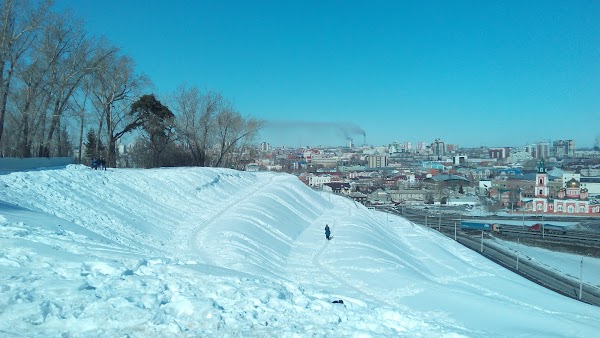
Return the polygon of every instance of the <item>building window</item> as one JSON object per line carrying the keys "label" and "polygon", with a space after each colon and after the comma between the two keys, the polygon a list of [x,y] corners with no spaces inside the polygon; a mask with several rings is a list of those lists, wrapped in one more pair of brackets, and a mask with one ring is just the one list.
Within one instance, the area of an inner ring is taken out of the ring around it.
{"label": "building window", "polygon": [[574,213],[574,207],[572,206],[568,206],[567,209],[568,213]]}
{"label": "building window", "polygon": [[584,213],[585,211],[585,207],[581,206],[579,209],[580,214],[581,213]]}
{"label": "building window", "polygon": [[562,205],[558,205],[557,207],[557,211],[562,212],[563,210],[563,209]]}

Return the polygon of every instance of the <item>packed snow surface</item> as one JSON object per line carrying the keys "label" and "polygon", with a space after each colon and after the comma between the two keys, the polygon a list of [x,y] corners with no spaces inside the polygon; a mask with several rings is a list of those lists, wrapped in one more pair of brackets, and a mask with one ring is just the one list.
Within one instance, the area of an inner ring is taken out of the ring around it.
{"label": "packed snow surface", "polygon": [[[495,264],[439,233],[401,218],[370,210],[344,197],[315,192],[291,175],[203,168],[89,170],[86,166],[72,165],[59,169],[17,172],[0,175],[0,336],[131,337],[170,336],[197,337],[387,337],[595,337],[600,331],[600,309],[551,292]],[[327,223],[332,229],[333,240],[326,241],[323,228]]]}

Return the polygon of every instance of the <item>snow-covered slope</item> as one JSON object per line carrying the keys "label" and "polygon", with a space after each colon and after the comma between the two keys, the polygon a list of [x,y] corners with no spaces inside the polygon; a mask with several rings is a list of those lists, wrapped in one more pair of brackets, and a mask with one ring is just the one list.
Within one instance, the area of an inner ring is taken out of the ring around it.
{"label": "snow-covered slope", "polygon": [[[590,337],[600,331],[600,309],[557,295],[505,270],[435,232],[399,218],[372,211],[346,198],[313,192],[290,174],[252,173],[222,169],[192,168],[93,171],[84,166],[71,165],[64,169],[22,172],[0,175],[0,335],[11,336],[214,336],[459,336],[480,337],[501,336]],[[323,229],[328,223],[335,239],[326,242]],[[331,303],[341,298],[345,304]]]}

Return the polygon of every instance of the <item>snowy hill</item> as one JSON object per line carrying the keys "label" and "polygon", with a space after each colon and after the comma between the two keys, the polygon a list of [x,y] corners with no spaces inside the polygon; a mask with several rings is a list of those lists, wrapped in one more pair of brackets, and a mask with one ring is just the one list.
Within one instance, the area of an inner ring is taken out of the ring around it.
{"label": "snowy hill", "polygon": [[[593,337],[600,331],[600,309],[553,293],[494,264],[442,235],[394,216],[372,211],[346,198],[315,193],[291,175],[206,168],[183,168],[144,170],[122,169],[95,172],[84,166],[70,165],[63,169],[17,172],[0,176],[0,336],[191,336],[248,337],[334,336],[487,337],[495,336],[568,337]],[[328,223],[335,239],[326,241],[323,229]],[[343,304],[331,303],[341,299]]]}

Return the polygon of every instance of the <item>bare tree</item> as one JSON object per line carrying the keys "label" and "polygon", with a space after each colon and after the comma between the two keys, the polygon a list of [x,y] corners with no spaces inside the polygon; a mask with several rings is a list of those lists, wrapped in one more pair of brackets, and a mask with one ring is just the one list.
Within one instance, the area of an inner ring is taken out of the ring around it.
{"label": "bare tree", "polygon": [[107,152],[107,165],[111,167],[116,167],[116,145],[119,139],[136,128],[140,126],[141,121],[139,116],[132,115],[129,106],[142,89],[149,85],[149,79],[144,75],[136,75],[134,71],[134,65],[133,60],[126,56],[118,56],[112,55],[101,62],[101,66],[94,73],[92,81],[92,92],[94,105],[100,113],[101,118],[99,128],[99,135],[103,127],[101,123],[105,123],[107,142],[108,147]]}
{"label": "bare tree", "polygon": [[85,81],[80,89],[79,95],[75,95],[73,102],[74,108],[76,111],[76,116],[78,117],[79,121],[78,155],[77,153],[78,163],[82,163],[82,158],[84,142],[83,141],[84,133],[84,129],[86,121],[86,108],[88,105],[88,101],[90,93],[90,86],[88,81]]}
{"label": "bare tree", "polygon": [[258,120],[251,118],[246,120],[236,111],[230,107],[226,107],[217,114],[216,119],[216,129],[218,145],[218,154],[215,166],[218,167],[223,165],[227,155],[230,155],[241,140],[254,138],[260,129],[262,123]]}
{"label": "bare tree", "polygon": [[1,0],[0,3],[0,112],[0,149],[2,149],[5,120],[11,87],[15,71],[18,64],[26,55],[35,38],[36,30],[42,19],[48,12],[50,2],[48,1],[42,3],[33,1],[17,0]]}
{"label": "bare tree", "polygon": [[33,144],[38,148],[37,156],[64,155],[65,142],[61,142],[64,127],[71,117],[63,115],[69,110],[74,110],[74,99],[86,76],[96,69],[102,60],[116,51],[116,49],[101,49],[99,41],[87,38],[79,22],[69,15],[48,13],[45,20],[40,23],[36,41],[30,47],[27,55],[15,70],[16,77],[15,88],[11,100],[14,105],[12,116],[17,131],[15,143],[17,156],[28,157],[32,156]]}
{"label": "bare tree", "polygon": [[205,167],[208,163],[208,148],[211,142],[214,138],[214,117],[216,113],[221,107],[223,103],[223,98],[220,93],[213,91],[208,91],[203,95],[197,87],[188,88],[181,85],[173,95],[173,105],[175,113],[179,116],[177,124],[180,135],[183,141],[189,149],[191,153],[196,165]]}
{"label": "bare tree", "polygon": [[76,90],[81,84],[85,76],[97,70],[103,71],[103,62],[116,52],[116,48],[101,48],[94,41],[87,39],[80,23],[75,22],[71,17],[64,15],[57,15],[52,24],[47,31],[51,42],[58,47],[54,49],[58,54],[53,56],[57,62],[52,63],[50,83],[52,108],[51,113],[51,119],[47,138],[41,148],[40,156],[50,156],[49,147],[53,140],[54,134],[59,128],[60,120]]}

